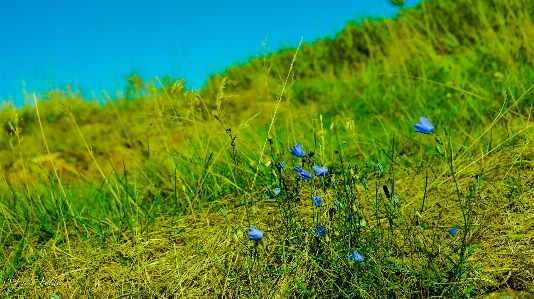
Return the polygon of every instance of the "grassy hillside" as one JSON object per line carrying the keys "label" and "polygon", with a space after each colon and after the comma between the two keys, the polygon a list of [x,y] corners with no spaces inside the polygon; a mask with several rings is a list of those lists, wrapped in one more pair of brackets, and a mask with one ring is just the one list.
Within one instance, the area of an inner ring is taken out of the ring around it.
{"label": "grassy hillside", "polygon": [[[0,220],[0,279],[0,294],[9,297],[113,298],[124,297],[161,298],[418,298],[443,297],[534,298],[534,236],[531,114],[534,82],[534,7],[528,0],[434,0],[400,12],[398,18],[349,23],[334,39],[322,40],[255,59],[211,78],[206,88],[197,92],[184,91],[184,81],[164,77],[145,82],[135,75],[127,78],[127,96],[101,104],[81,97],[70,90],[49,92],[42,98],[26,93],[27,106],[17,110],[5,104],[0,114],[4,131],[0,136]],[[424,115],[433,125],[423,123],[417,133],[414,127]]]}

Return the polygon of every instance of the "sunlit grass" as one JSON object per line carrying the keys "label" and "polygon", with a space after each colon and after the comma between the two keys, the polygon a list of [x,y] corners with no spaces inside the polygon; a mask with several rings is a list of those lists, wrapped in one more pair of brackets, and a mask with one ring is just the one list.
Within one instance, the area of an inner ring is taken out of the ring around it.
{"label": "sunlit grass", "polygon": [[[102,104],[84,99],[70,90],[48,92],[44,98],[26,93],[28,105],[17,110],[6,104],[0,113],[5,131],[0,140],[1,277],[0,294],[9,297],[111,298],[126,297],[159,298],[417,298],[440,297],[468,298],[507,288],[518,298],[532,298],[534,277],[532,140],[533,36],[533,8],[527,0],[435,1],[404,12],[399,19],[351,24],[336,38],[269,55],[211,78],[207,88],[198,92],[184,91],[182,82],[166,78],[143,82],[134,75],[127,79],[129,87],[125,96]],[[417,133],[414,126],[424,115],[434,126],[433,130],[425,122]],[[329,168],[325,175],[314,165]],[[308,172],[298,175],[294,165]]]}

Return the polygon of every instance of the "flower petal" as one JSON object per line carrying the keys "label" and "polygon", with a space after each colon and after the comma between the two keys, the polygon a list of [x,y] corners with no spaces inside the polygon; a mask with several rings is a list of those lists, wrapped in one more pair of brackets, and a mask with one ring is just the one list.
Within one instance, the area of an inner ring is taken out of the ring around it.
{"label": "flower petal", "polygon": [[451,236],[454,236],[456,233],[458,229],[458,226],[454,226],[449,232]]}
{"label": "flower petal", "polygon": [[387,186],[385,185],[383,185],[383,190],[387,198],[390,198],[391,196]]}
{"label": "flower petal", "polygon": [[314,237],[319,238],[324,237],[326,233],[326,228],[323,226],[319,226],[315,227]]}
{"label": "flower petal", "polygon": [[425,134],[427,134],[431,133],[431,130],[425,126],[421,123],[416,123],[415,125],[414,123],[414,128],[415,128],[417,132]]}
{"label": "flower petal", "polygon": [[429,121],[426,117],[421,116],[420,118],[420,122],[415,124],[414,126],[417,131],[424,134],[430,134],[434,129],[434,127]]}
{"label": "flower petal", "polygon": [[297,172],[301,178],[308,180],[312,178],[312,175],[310,173],[296,165],[295,164],[294,168]]}
{"label": "flower petal", "polygon": [[305,153],[303,149],[301,144],[300,143],[291,148],[291,155],[301,158],[305,156]]}
{"label": "flower petal", "polygon": [[423,124],[425,126],[429,128],[434,129],[434,127],[429,121],[426,117],[422,117],[421,115],[420,120],[421,124]]}
{"label": "flower petal", "polygon": [[320,197],[317,195],[315,196],[314,197],[313,195],[312,200],[317,207],[321,207],[322,206],[322,202]]}
{"label": "flower petal", "polygon": [[313,166],[313,169],[315,173],[315,175],[319,177],[324,176],[328,174],[328,168],[323,166]]}
{"label": "flower petal", "polygon": [[250,231],[248,232],[248,236],[250,240],[252,240],[257,241],[262,239],[264,235],[264,232],[260,230],[253,226],[250,226]]}
{"label": "flower petal", "polygon": [[355,250],[353,249],[351,253],[353,253],[348,257],[349,261],[353,261],[357,263],[365,262],[363,261],[365,260],[363,256]]}

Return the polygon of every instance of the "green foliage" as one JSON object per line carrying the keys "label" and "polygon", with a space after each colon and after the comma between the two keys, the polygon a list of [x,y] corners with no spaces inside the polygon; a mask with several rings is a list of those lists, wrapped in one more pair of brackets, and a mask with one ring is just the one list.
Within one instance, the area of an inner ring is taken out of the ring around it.
{"label": "green foliage", "polygon": [[402,6],[404,5],[404,1],[402,0],[389,0],[387,1],[396,6]]}

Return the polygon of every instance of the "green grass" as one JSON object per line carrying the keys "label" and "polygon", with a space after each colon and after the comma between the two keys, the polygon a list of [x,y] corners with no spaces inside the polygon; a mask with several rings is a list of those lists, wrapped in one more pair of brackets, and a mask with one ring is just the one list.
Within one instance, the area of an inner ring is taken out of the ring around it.
{"label": "green grass", "polygon": [[[428,298],[534,298],[533,204],[532,141],[531,117],[534,80],[534,7],[526,0],[435,0],[401,12],[396,20],[369,20],[349,24],[337,37],[269,54],[210,78],[207,88],[197,92],[183,91],[183,81],[166,78],[142,82],[135,74],[127,79],[127,97],[101,103],[84,99],[70,89],[51,91],[42,98],[26,93],[27,106],[15,110],[6,103],[0,114],[5,134],[0,135],[0,220],[0,294],[5,298],[41,298],[56,294],[63,298]],[[327,165],[330,174],[304,181],[292,168],[295,164],[312,173],[313,165]],[[421,115],[427,117],[435,127],[435,134],[425,135],[413,131]],[[251,241],[246,235],[252,225],[266,233],[260,241]],[[289,154],[297,142],[302,144],[307,155],[300,159]],[[348,261],[353,249],[363,256],[364,262]],[[265,194],[269,188],[280,188],[280,193],[272,199]],[[325,226],[325,236],[314,237],[316,226]],[[314,206],[312,195],[321,197],[322,206]],[[278,162],[282,160],[288,170],[282,170]]]}

